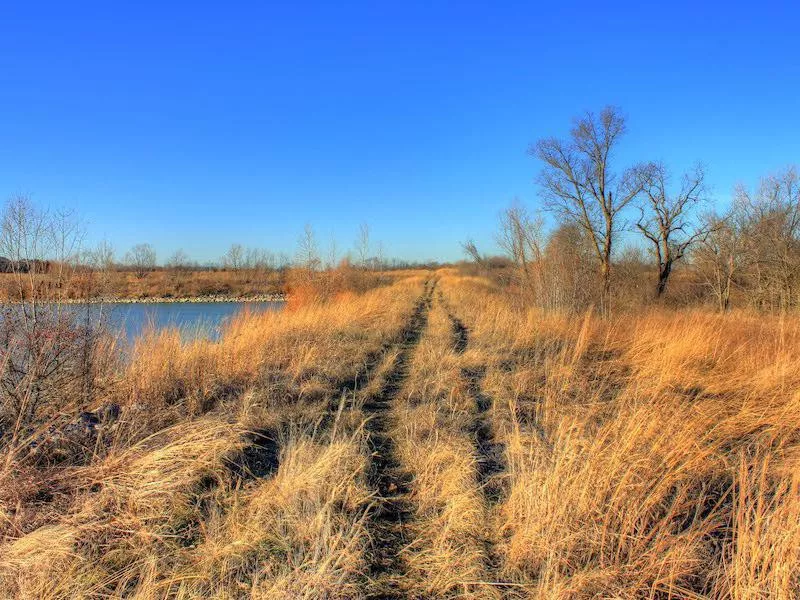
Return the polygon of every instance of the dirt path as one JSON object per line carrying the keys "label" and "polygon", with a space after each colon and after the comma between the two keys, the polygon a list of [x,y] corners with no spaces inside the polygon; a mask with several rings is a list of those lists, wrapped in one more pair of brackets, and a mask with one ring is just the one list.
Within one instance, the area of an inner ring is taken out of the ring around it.
{"label": "dirt path", "polygon": [[405,598],[399,583],[404,573],[400,552],[407,543],[405,536],[405,525],[413,514],[413,508],[408,499],[412,477],[403,467],[396,455],[394,442],[390,434],[392,406],[406,378],[411,357],[427,325],[427,316],[431,306],[435,282],[429,282],[403,334],[394,364],[385,378],[382,388],[365,402],[363,408],[367,421],[368,442],[372,457],[368,473],[369,485],[378,492],[377,507],[370,522],[370,531],[372,543],[369,576],[372,583],[369,597],[382,599]]}
{"label": "dirt path", "polygon": [[475,401],[476,409],[476,416],[472,429],[475,436],[476,451],[478,464],[477,471],[478,482],[485,494],[490,505],[496,504],[502,497],[503,491],[502,486],[495,476],[506,471],[505,446],[495,440],[491,419],[488,413],[492,405],[492,399],[482,391],[482,381],[485,375],[485,367],[462,370],[469,391]]}

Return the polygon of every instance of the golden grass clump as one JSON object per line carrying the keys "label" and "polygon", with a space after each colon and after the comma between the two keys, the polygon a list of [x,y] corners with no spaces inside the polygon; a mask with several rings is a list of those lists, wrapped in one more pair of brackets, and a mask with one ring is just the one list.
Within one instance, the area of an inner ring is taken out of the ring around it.
{"label": "golden grass clump", "polygon": [[[0,573],[0,588],[4,595],[20,597],[61,597],[67,589],[85,595],[108,593],[121,594],[136,586],[142,574],[155,567],[159,572],[180,558],[183,543],[193,534],[192,527],[203,516],[196,502],[199,492],[198,487],[204,478],[224,478],[224,459],[241,449],[243,430],[226,422],[208,418],[173,426],[130,447],[111,454],[98,464],[73,470],[71,476],[78,490],[70,511],[60,516],[59,523],[42,527],[10,543],[9,556],[18,558],[22,549],[28,549],[24,559],[4,561]],[[51,572],[51,565],[56,556],[60,573],[69,575],[67,580]],[[43,536],[53,536],[54,546],[44,544]]]}
{"label": "golden grass clump", "polygon": [[356,582],[364,569],[364,551],[367,533],[364,523],[371,496],[362,478],[367,461],[361,447],[362,437],[359,432],[355,437],[323,443],[304,437],[288,440],[282,452],[280,468],[273,478],[261,484],[237,491],[228,500],[229,509],[224,513],[217,513],[208,521],[206,536],[193,553],[197,560],[180,585],[193,595],[234,596],[245,590],[250,598],[316,597],[347,598],[357,594]]}

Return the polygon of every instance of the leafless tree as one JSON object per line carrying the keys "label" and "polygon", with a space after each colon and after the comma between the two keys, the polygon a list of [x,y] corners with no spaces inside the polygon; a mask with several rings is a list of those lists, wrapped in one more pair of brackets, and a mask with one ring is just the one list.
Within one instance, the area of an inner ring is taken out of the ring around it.
{"label": "leafless tree", "polygon": [[70,296],[70,284],[75,280],[73,276],[80,266],[81,256],[81,248],[85,233],[82,224],[72,211],[66,210],[56,210],[48,213],[48,228],[50,239],[47,245],[50,249],[49,253],[52,258],[49,262],[52,267],[55,291],[60,301]]}
{"label": "leafless tree", "polygon": [[370,233],[368,223],[362,223],[359,228],[359,236],[356,245],[356,249],[358,256],[359,264],[362,268],[366,268],[369,259],[370,247]]}
{"label": "leafless tree", "polygon": [[15,196],[8,201],[3,214],[2,227],[0,231],[0,255],[8,258],[8,269],[13,275],[13,286],[15,299],[22,302],[28,298],[31,302],[31,310],[34,320],[37,312],[37,283],[36,272],[42,269],[37,267],[52,250],[48,243],[53,237],[47,213],[39,210],[24,196]]}
{"label": "leafless tree", "polygon": [[618,175],[612,168],[613,154],[626,129],[625,119],[617,108],[607,106],[597,115],[590,112],[575,121],[568,139],[547,138],[540,140],[530,149],[531,153],[544,163],[539,182],[548,208],[565,220],[579,225],[588,235],[597,256],[602,284],[601,304],[604,310],[608,311],[610,299],[612,260],[615,239],[618,232],[620,212],[641,193],[647,181],[648,165],[638,165],[627,169]]}
{"label": "leafless tree", "polygon": [[741,215],[742,230],[746,245],[747,257],[747,280],[751,303],[759,308],[773,310],[784,310],[799,303],[800,281],[800,178],[795,168],[790,167],[784,171],[764,178],[754,194],[742,186],[737,187],[735,201]]}
{"label": "leafless tree", "polygon": [[502,213],[497,238],[497,242],[517,267],[519,285],[532,298],[541,291],[544,285],[542,278],[541,264],[543,241],[543,221],[539,218],[532,218],[523,206],[516,203]]}
{"label": "leafless tree", "polygon": [[246,252],[245,264],[246,268],[250,268],[263,271],[272,270],[276,268],[276,258],[274,254],[268,250],[256,248],[248,248]]}
{"label": "leafless tree", "polygon": [[275,260],[275,265],[278,270],[283,271],[290,267],[292,264],[292,256],[285,252],[280,252],[277,256]]}
{"label": "leafless tree", "polygon": [[571,311],[584,311],[597,299],[597,281],[596,256],[591,242],[584,229],[572,222],[560,224],[547,238],[542,258],[542,276],[543,285],[540,295],[540,303],[544,308]]}
{"label": "leafless tree", "polygon": [[156,265],[156,250],[149,244],[143,242],[132,247],[126,256],[126,263],[132,267],[137,277],[141,279],[145,277],[148,273],[154,269]]}
{"label": "leafless tree", "polygon": [[485,258],[478,249],[477,245],[473,239],[469,239],[462,243],[461,246],[466,256],[478,266],[484,269],[486,264]]}
{"label": "leafless tree", "polygon": [[61,301],[69,295],[74,273],[81,258],[81,245],[84,233],[81,223],[70,211],[52,211],[39,209],[25,196],[15,196],[6,203],[0,227],[0,255],[8,259],[6,267],[13,274],[12,281],[13,295],[17,301],[27,303],[35,318],[39,297],[43,295],[48,302]]}
{"label": "leafless tree", "polygon": [[[165,295],[175,292],[179,293],[181,291],[182,281],[186,276],[189,268],[190,260],[187,254],[182,249],[178,249],[166,260],[165,265],[167,272],[163,282],[164,287],[163,294]],[[172,285],[172,289],[169,290],[168,283]]]}
{"label": "leafless tree", "polygon": [[244,266],[245,250],[241,244],[234,243],[229,248],[222,261],[225,267],[235,271],[241,270]]}
{"label": "leafless tree", "polygon": [[702,282],[711,293],[719,310],[726,311],[730,308],[732,292],[737,279],[742,274],[744,255],[744,240],[734,210],[724,217],[714,214],[706,216],[704,226],[708,232],[699,242],[693,251],[693,261]]}
{"label": "leafless tree", "polygon": [[297,258],[300,265],[303,269],[310,273],[318,270],[321,265],[317,243],[315,234],[311,225],[306,223],[303,233],[298,240],[298,245]]}
{"label": "leafless tree", "polygon": [[38,420],[41,406],[50,402],[54,414],[73,406],[77,400],[86,400],[94,386],[87,380],[95,376],[89,363],[97,340],[96,329],[89,321],[87,304],[87,326],[80,325],[77,312],[62,309],[76,271],[86,271],[86,265],[78,265],[82,230],[77,220],[71,222],[68,212],[39,210],[26,197],[15,197],[5,206],[0,231],[0,253],[9,257],[18,303],[5,307],[0,322],[0,429],[10,429],[12,439],[17,439],[25,427]]}
{"label": "leafless tree", "polygon": [[639,205],[640,215],[636,225],[643,235],[652,245],[658,266],[658,279],[656,285],[656,297],[661,297],[666,289],[674,264],[684,258],[689,249],[708,234],[708,226],[697,221],[697,211],[707,203],[704,167],[699,164],[683,175],[679,191],[672,194],[669,190],[669,173],[663,164],[656,164],[651,171],[646,173],[643,188],[643,200]]}
{"label": "leafless tree", "polygon": [[166,267],[173,271],[185,270],[190,265],[190,260],[187,254],[181,249],[177,249],[169,258],[166,262]]}
{"label": "leafless tree", "polygon": [[107,240],[102,240],[96,246],[85,251],[83,258],[83,263],[85,276],[84,291],[84,296],[87,301],[94,299],[97,295],[101,296],[108,291],[111,281],[111,273],[114,268],[114,260],[115,252],[113,247]]}
{"label": "leafless tree", "polygon": [[338,254],[338,245],[333,234],[331,234],[328,240],[328,242],[323,255],[320,256],[320,268],[324,270],[333,269],[336,265]]}
{"label": "leafless tree", "polygon": [[376,247],[374,259],[374,267],[376,270],[380,270],[384,268],[385,264],[385,255],[383,242],[379,240],[376,244]]}
{"label": "leafless tree", "polygon": [[95,268],[109,271],[114,267],[115,252],[114,247],[106,240],[102,240],[94,248],[89,251],[89,264]]}

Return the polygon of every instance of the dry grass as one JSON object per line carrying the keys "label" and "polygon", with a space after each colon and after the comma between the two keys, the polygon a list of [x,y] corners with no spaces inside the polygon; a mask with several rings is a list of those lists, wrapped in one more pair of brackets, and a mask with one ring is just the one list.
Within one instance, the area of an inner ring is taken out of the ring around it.
{"label": "dry grass", "polygon": [[[315,273],[310,278],[300,269],[269,270],[265,269],[173,269],[161,268],[150,271],[140,277],[134,271],[114,270],[95,272],[69,269],[60,282],[56,273],[36,273],[33,278],[33,285],[40,297],[49,298],[54,296],[64,300],[84,300],[88,298],[123,299],[140,300],[213,297],[250,298],[287,294],[306,300],[311,297],[327,297],[343,291],[363,292],[379,285],[387,285],[406,278],[418,276],[420,272],[411,270],[362,270],[343,264],[338,267]],[[0,302],[19,300],[20,288],[16,275],[9,273],[0,273]],[[24,293],[30,297],[30,284],[26,278]]]}
{"label": "dry grass", "polygon": [[800,422],[796,416],[800,319],[763,318],[746,314],[714,315],[702,312],[649,312],[603,321],[589,315],[584,320],[517,309],[483,283],[451,279],[443,284],[472,329],[475,358],[491,366],[485,385],[495,399],[493,415],[505,441],[509,465],[507,496],[497,508],[503,523],[499,532],[506,576],[527,586],[527,594],[540,598],[613,597],[793,598],[800,594],[800,570],[796,559],[800,544],[795,515],[800,506],[796,476]]}
{"label": "dry grass", "polygon": [[461,358],[454,350],[452,324],[440,302],[435,302],[429,315],[427,328],[414,354],[396,412],[394,433],[400,458],[414,478],[410,498],[415,510],[411,527],[411,542],[403,553],[408,573],[404,584],[412,597],[440,597],[456,594],[462,597],[479,598],[494,597],[492,588],[475,584],[490,577],[484,568],[487,560],[484,544],[487,510],[477,483],[475,445],[469,430],[473,420],[474,403],[466,391],[461,373]]}
{"label": "dry grass", "polygon": [[[577,317],[526,309],[484,280],[441,271],[421,338],[410,348],[398,391],[387,410],[395,457],[412,478],[406,494],[411,520],[402,524],[400,589],[410,597],[650,598],[789,599],[800,593],[800,318],[661,310],[602,319],[593,314]],[[310,301],[286,312],[244,315],[233,322],[220,342],[182,341],[176,332],[152,332],[138,342],[127,365],[110,375],[98,404],[119,403],[123,419],[100,434],[80,460],[49,462],[20,442],[0,448],[0,597],[275,598],[359,598],[376,591],[372,514],[380,500],[371,486],[367,418],[360,400],[381,393],[400,359],[399,339],[422,292],[423,274],[410,275],[389,286],[324,302]],[[484,419],[503,453],[506,471],[492,477],[493,496],[478,474],[484,457],[475,425]],[[468,345],[457,349],[451,315],[468,326]],[[490,402],[485,413],[476,405],[475,384]]]}
{"label": "dry grass", "polygon": [[[133,299],[217,296],[247,297],[283,293],[284,279],[280,271],[189,270],[172,270],[162,269],[148,272],[142,278],[130,271],[115,271],[95,273],[81,272],[71,274],[67,286],[56,286],[55,276],[40,273],[36,277],[36,287],[42,294],[50,289],[66,299],[84,299],[88,296],[95,297]],[[12,274],[0,273],[0,301],[19,298],[19,290]]]}
{"label": "dry grass", "polygon": [[[150,332],[136,343],[129,361],[98,404],[117,402],[123,418],[100,436],[87,464],[39,464],[27,447],[3,446],[0,474],[4,493],[0,495],[0,530],[4,538],[0,568],[0,597],[151,597],[178,596],[261,597],[312,596],[325,585],[329,596],[351,597],[356,578],[363,570],[364,516],[372,500],[361,475],[367,459],[361,415],[348,410],[331,429],[325,419],[345,391],[398,335],[420,294],[422,278],[412,276],[391,287],[358,295],[345,302],[308,305],[292,312],[243,315],[231,323],[221,341],[182,341],[177,331]],[[250,442],[247,431],[266,431],[279,442],[278,470],[253,479],[240,476],[236,465]]]}
{"label": "dry grass", "polygon": [[260,598],[317,597],[348,598],[357,595],[359,574],[364,570],[366,537],[365,517],[370,498],[363,476],[367,460],[362,448],[363,436],[358,432],[354,437],[322,442],[307,436],[290,437],[285,442],[278,471],[273,478],[261,485],[242,488],[226,499],[228,510],[215,513],[208,519],[204,538],[193,551],[191,567],[181,575],[180,589],[191,596],[233,597],[246,591],[248,596]]}

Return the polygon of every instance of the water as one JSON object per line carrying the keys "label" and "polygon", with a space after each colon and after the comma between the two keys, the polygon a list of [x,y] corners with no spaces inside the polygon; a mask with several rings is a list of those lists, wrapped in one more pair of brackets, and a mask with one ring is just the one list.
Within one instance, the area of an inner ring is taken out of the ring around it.
{"label": "water", "polygon": [[[147,329],[153,326],[155,329],[178,328],[185,339],[202,337],[218,341],[226,323],[234,316],[245,309],[254,313],[282,309],[284,302],[193,302],[179,303],[110,303],[90,306],[91,315],[95,318],[100,317],[114,330],[119,331],[128,342],[132,342]],[[75,307],[81,316],[85,314],[86,307]]]}

